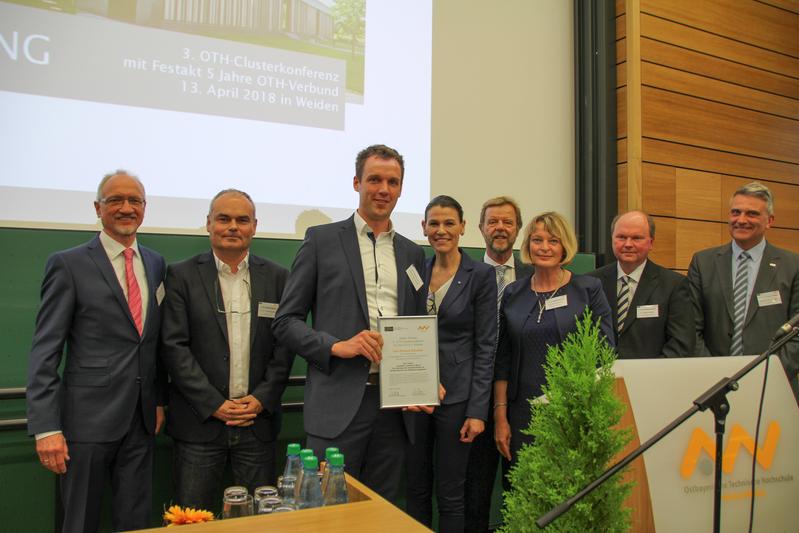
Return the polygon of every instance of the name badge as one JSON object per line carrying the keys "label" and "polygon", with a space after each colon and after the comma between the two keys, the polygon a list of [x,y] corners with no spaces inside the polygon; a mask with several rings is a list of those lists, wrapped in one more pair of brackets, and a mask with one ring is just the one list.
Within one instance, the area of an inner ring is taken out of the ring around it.
{"label": "name badge", "polygon": [[637,306],[636,311],[636,318],[640,319],[647,318],[657,318],[659,315],[659,308],[658,304],[652,304],[650,305],[643,305]]}
{"label": "name badge", "polygon": [[757,294],[757,299],[759,307],[764,307],[774,305],[778,305],[782,303],[780,293],[777,289],[773,291]]}
{"label": "name badge", "polygon": [[156,294],[155,292],[157,304],[158,305],[160,306],[165,296],[165,288],[163,282],[161,282],[161,283],[156,290]]}
{"label": "name badge", "polygon": [[545,308],[547,310],[555,309],[568,306],[567,295],[562,295],[555,297],[551,298],[546,301]]}
{"label": "name badge", "polygon": [[414,265],[410,265],[406,270],[406,272],[414,288],[417,292],[421,286],[422,287],[423,283],[422,279]]}
{"label": "name badge", "polygon": [[257,314],[259,318],[274,318],[278,309],[279,305],[276,303],[263,302],[259,302],[258,307]]}

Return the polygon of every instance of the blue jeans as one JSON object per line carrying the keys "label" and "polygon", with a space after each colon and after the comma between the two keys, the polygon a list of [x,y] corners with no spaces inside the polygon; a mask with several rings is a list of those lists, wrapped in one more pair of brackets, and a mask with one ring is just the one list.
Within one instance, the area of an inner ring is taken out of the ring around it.
{"label": "blue jeans", "polygon": [[255,487],[275,484],[275,441],[266,442],[259,440],[249,428],[226,427],[212,442],[199,443],[176,440],[174,446],[173,463],[173,472],[175,488],[175,504],[209,510],[218,508],[221,502],[223,489],[221,485],[225,468],[229,459],[232,469],[235,484],[246,486],[251,493]]}

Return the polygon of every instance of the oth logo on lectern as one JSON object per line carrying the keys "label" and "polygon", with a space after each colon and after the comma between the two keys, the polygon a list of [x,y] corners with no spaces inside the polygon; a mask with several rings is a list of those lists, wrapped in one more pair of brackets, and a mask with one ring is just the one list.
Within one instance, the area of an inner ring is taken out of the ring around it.
{"label": "oth logo on lectern", "polygon": [[[680,468],[681,478],[688,479],[694,474],[703,450],[712,462],[715,457],[715,439],[700,428],[695,428],[687,445]],[[742,449],[753,455],[755,449],[754,438],[739,424],[734,424],[729,433],[729,437],[722,455],[722,471],[727,474],[732,473],[737,459]],[[781,432],[779,423],[771,420],[765,432],[765,436],[761,435],[762,446],[758,446],[757,453],[757,463],[765,470],[770,469],[774,458]]]}

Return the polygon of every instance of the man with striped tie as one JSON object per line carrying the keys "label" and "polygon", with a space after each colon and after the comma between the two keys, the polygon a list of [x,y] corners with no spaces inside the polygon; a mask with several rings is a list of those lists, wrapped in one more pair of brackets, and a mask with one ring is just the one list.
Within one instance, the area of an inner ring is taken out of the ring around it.
{"label": "man with striped tie", "polygon": [[639,358],[672,357],[693,355],[695,338],[693,312],[689,297],[688,281],[685,277],[656,264],[648,256],[653,247],[655,232],[655,224],[652,217],[640,211],[633,211],[616,216],[611,225],[613,251],[617,261],[602,267],[590,274],[602,280],[604,291],[612,310],[617,350],[620,358]]}
{"label": "man with striped tie", "polygon": [[[512,251],[522,223],[520,207],[511,197],[499,196],[488,200],[483,204],[479,220],[479,228],[485,240],[486,248],[483,261],[495,268],[498,299],[497,305],[498,309],[505,288],[516,280],[532,276],[532,266],[522,263]],[[499,455],[494,440],[493,413],[488,414],[485,431],[474,440],[471,447],[465,486],[465,533],[483,533],[489,530],[489,523],[492,494],[499,462]],[[489,405],[494,405],[493,394]]]}
{"label": "man with striped tie", "polygon": [[[144,187],[137,177],[120,170],[101,179],[94,206],[104,229],[88,243],[52,255],[47,262],[42,283],[41,300],[28,366],[27,409],[29,433],[36,438],[36,451],[42,466],[57,474],[64,511],[63,532],[93,532],[98,530],[104,489],[113,486],[112,510],[114,531],[150,528],[152,475],[155,436],[164,421],[163,394],[165,378],[156,372],[156,356],[164,291],[165,261],[159,254],[137,243],[137,230],[143,219],[146,203]],[[63,372],[57,371],[64,357]]]}
{"label": "man with striped tie", "polygon": [[[774,222],[773,194],[765,185],[754,182],[736,189],[730,202],[729,227],[732,242],[721,246],[697,252],[692,259],[688,275],[696,320],[697,348],[705,354],[714,356],[759,354],[767,349],[777,328],[799,312],[799,255],[766,242],[765,235]],[[795,393],[799,391],[797,376],[799,369],[799,341],[794,340],[780,353],[782,362]]]}

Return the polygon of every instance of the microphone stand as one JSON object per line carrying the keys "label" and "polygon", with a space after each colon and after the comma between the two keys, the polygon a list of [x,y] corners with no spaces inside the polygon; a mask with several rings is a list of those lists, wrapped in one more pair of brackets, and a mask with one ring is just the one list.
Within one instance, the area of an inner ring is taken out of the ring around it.
{"label": "microphone stand", "polygon": [[772,342],[768,349],[732,376],[723,378],[693,401],[693,405],[652,437],[608,469],[601,475],[572,497],[557,505],[536,520],[536,525],[542,529],[567,511],[575,504],[622,469],[639,456],[699,411],[711,410],[714,415],[716,440],[714,478],[714,498],[713,529],[714,533],[720,533],[722,459],[723,453],[723,439],[726,417],[730,409],[726,394],[739,388],[738,381],[792,339],[799,334],[799,328],[794,327],[777,341]]}

